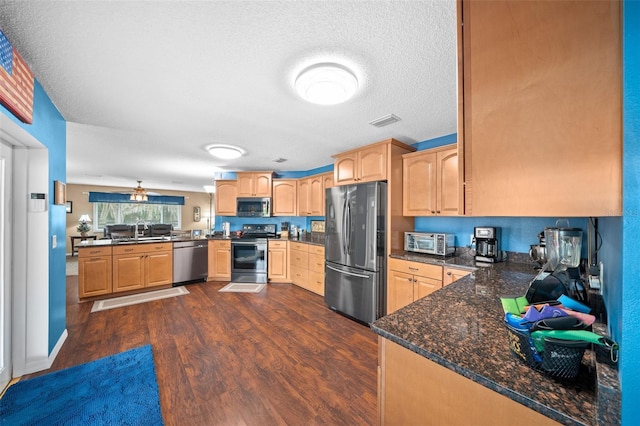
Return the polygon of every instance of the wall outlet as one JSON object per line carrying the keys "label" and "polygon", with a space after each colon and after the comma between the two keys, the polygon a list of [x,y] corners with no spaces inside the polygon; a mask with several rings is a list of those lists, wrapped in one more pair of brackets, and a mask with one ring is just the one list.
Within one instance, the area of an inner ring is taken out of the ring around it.
{"label": "wall outlet", "polygon": [[469,246],[470,246],[474,245],[475,241],[474,243],[474,236],[473,234],[469,234],[470,239],[469,240]]}
{"label": "wall outlet", "polygon": [[57,247],[57,237],[56,235],[52,235],[52,249],[58,248]]}

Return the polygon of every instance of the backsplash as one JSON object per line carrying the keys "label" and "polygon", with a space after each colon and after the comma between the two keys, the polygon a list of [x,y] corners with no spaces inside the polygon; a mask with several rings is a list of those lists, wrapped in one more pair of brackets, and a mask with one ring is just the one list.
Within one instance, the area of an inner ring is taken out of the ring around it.
{"label": "backsplash", "polygon": [[[530,245],[539,243],[537,235],[547,227],[555,227],[557,218],[545,217],[461,217],[415,217],[415,231],[426,232],[443,232],[456,234],[455,246],[465,246],[469,244],[469,235],[473,234],[475,226],[485,226],[500,227],[502,239],[500,243],[501,250],[522,253],[529,253]],[[583,257],[586,257],[586,238],[588,218],[568,218],[570,227],[580,228],[584,231],[583,250]]]}

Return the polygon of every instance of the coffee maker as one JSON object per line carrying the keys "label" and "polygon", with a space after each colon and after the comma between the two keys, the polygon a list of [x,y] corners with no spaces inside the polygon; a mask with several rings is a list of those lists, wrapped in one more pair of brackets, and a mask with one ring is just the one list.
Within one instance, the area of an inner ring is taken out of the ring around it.
{"label": "coffee maker", "polygon": [[500,249],[500,239],[501,237],[500,228],[492,227],[474,227],[474,238],[476,245],[476,251],[475,260],[479,262],[492,263],[500,262],[502,259],[502,253]]}

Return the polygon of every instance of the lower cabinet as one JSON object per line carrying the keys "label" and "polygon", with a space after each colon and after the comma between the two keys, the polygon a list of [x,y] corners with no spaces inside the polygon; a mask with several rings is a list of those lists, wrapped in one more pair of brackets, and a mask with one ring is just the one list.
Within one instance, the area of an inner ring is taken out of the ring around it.
{"label": "lower cabinet", "polygon": [[391,313],[441,288],[442,288],[442,267],[438,265],[434,265],[407,261],[393,258],[389,258],[387,267],[388,269],[387,296],[387,314]]}
{"label": "lower cabinet", "polygon": [[287,253],[288,243],[286,240],[268,240],[268,280],[271,282],[290,282],[289,275],[289,265]]}
{"label": "lower cabinet", "polygon": [[79,299],[112,293],[112,249],[109,245],[108,247],[83,248],[78,250],[78,267]]}
{"label": "lower cabinet", "polygon": [[231,279],[231,244],[230,240],[209,240],[208,245],[208,275],[207,279],[211,281],[223,281]]}
{"label": "lower cabinet", "polygon": [[289,242],[290,254],[290,275],[293,283],[301,287],[320,295],[324,295],[324,247],[317,245],[298,242]]}
{"label": "lower cabinet", "polygon": [[472,271],[454,268],[445,266],[443,269],[443,286],[450,284],[465,276],[469,275]]}
{"label": "lower cabinet", "polygon": [[545,426],[559,424],[547,417],[465,377],[397,344],[379,336],[378,395],[379,425],[505,425],[509,424]]}
{"label": "lower cabinet", "polygon": [[135,290],[150,287],[171,284],[173,280],[173,243],[159,243],[157,244],[136,244],[113,247],[113,292],[119,292]]}

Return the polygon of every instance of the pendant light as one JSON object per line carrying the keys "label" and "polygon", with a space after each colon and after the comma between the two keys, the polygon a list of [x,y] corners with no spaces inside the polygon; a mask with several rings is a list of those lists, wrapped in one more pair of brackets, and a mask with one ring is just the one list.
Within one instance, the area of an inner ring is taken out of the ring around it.
{"label": "pendant light", "polygon": [[144,188],[141,187],[141,182],[142,181],[138,180],[138,185],[137,187],[133,189],[133,191],[130,196],[130,200],[132,201],[139,202],[146,202],[148,201],[148,197],[147,192]]}

